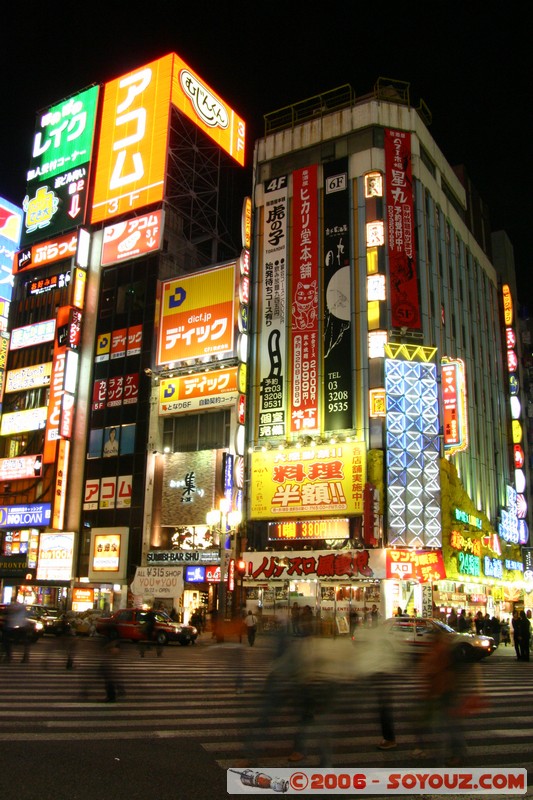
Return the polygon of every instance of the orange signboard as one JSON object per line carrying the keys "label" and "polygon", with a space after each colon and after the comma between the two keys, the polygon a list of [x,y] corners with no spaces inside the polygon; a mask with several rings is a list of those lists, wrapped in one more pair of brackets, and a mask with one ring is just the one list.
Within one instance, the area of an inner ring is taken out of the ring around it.
{"label": "orange signboard", "polygon": [[245,158],[245,122],[175,53],[172,87],[172,104],[181,111],[242,166]]}
{"label": "orange signboard", "polygon": [[245,149],[245,123],[204,81],[175,54],[171,53],[106,84],[104,95],[91,220],[93,224],[161,201],[164,195],[170,112],[171,104],[185,115],[240,164],[244,165]]}
{"label": "orange signboard", "polygon": [[238,399],[237,382],[237,367],[179,376],[161,380],[159,391],[159,415],[173,414],[179,411],[186,411],[225,407],[234,403]]}
{"label": "orange signboard", "polygon": [[136,217],[108,226],[104,229],[101,265],[109,265],[157,251],[160,247],[163,227],[163,211],[159,210],[148,214]]}
{"label": "orange signboard", "polygon": [[93,224],[162,200],[164,192],[170,107],[173,55],[169,54],[106,84],[104,96],[91,220]]}
{"label": "orange signboard", "polygon": [[232,264],[164,282],[162,287],[161,316],[159,335],[158,360],[159,365],[197,358],[205,358],[227,354],[233,354],[238,300],[236,282],[236,264]]}

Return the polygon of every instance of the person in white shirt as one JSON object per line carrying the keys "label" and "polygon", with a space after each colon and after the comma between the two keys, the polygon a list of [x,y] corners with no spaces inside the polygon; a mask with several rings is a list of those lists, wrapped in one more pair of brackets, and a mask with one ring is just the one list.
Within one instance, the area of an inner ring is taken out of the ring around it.
{"label": "person in white shirt", "polygon": [[244,621],[247,629],[247,636],[250,647],[254,645],[257,629],[257,618],[250,609]]}

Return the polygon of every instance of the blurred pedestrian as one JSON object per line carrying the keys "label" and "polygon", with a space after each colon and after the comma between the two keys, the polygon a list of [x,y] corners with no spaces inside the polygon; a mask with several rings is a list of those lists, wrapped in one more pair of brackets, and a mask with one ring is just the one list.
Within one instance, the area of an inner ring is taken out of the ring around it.
{"label": "blurred pedestrian", "polygon": [[517,610],[515,609],[512,614],[512,618],[511,622],[513,634],[513,642],[515,650],[517,660],[521,660],[520,655],[521,655],[520,644],[520,632],[519,615]]}
{"label": "blurred pedestrian", "polygon": [[305,605],[300,614],[299,624],[300,628],[301,635],[305,636],[309,636],[313,635],[314,631],[314,617],[312,609],[310,605]]}
{"label": "blurred pedestrian", "polygon": [[476,634],[481,635],[483,632],[483,627],[484,621],[483,614],[481,610],[479,610],[476,614],[474,622]]}
{"label": "blurred pedestrian", "polygon": [[250,609],[245,618],[245,623],[247,631],[247,637],[249,646],[254,646],[257,630],[257,618]]}
{"label": "blurred pedestrian", "polygon": [[434,731],[440,735],[446,766],[460,766],[464,761],[466,753],[466,743],[464,731],[464,718],[480,710],[482,706],[479,665],[466,659],[460,648],[454,647],[445,631],[436,633],[431,647],[422,657],[420,665],[423,699],[417,734],[418,746],[415,755],[423,755],[427,735]]}
{"label": "blurred pedestrian", "polygon": [[469,626],[468,621],[466,615],[466,610],[462,609],[458,617],[457,624],[457,629],[459,633],[463,633],[469,631]]}
{"label": "blurred pedestrian", "polygon": [[491,620],[491,636],[493,637],[496,647],[498,647],[500,643],[501,633],[501,624],[499,619],[494,615]]}
{"label": "blurred pedestrian", "polygon": [[452,609],[448,617],[447,624],[452,628],[455,630],[457,629],[458,619],[455,609]]}
{"label": "blurred pedestrian", "polygon": [[108,640],[104,643],[100,665],[100,673],[104,681],[105,691],[105,695],[104,702],[116,702],[118,694],[121,693],[121,687],[118,670],[117,661],[120,651],[118,644],[116,640]]}
{"label": "blurred pedestrian", "polygon": [[156,631],[157,615],[154,608],[149,608],[145,615],[143,626],[143,638],[139,642],[141,658],[145,656],[145,650],[150,651],[155,640],[157,657],[161,657],[163,652],[163,648],[156,638]]}
{"label": "blurred pedestrian", "polygon": [[510,637],[510,628],[509,623],[506,619],[501,622],[501,642],[507,647],[511,640]]}
{"label": "blurred pedestrian", "polygon": [[300,626],[299,622],[300,618],[300,609],[298,603],[294,601],[291,611],[291,624],[292,632],[295,636],[300,634]]}
{"label": "blurred pedestrian", "polygon": [[29,654],[30,636],[29,625],[26,613],[26,609],[24,605],[18,602],[11,602],[6,610],[2,635],[3,655],[3,660],[8,663],[12,661],[13,653],[13,646],[14,642],[23,644],[23,653],[21,661],[25,663],[29,661]]}
{"label": "blurred pedestrian", "polygon": [[524,610],[520,610],[518,621],[519,642],[518,659],[524,661],[530,661],[530,651],[529,646],[531,631],[531,623]]}

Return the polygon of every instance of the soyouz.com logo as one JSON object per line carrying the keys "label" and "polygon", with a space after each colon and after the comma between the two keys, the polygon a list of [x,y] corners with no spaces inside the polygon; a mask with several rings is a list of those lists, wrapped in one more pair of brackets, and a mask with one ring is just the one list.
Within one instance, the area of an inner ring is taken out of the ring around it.
{"label": "soyouz.com logo", "polygon": [[321,769],[268,768],[227,769],[227,794],[322,794],[354,796],[354,792],[358,794],[407,795],[484,795],[524,795],[527,791],[527,772],[526,768],[424,769],[334,769],[326,767]]}

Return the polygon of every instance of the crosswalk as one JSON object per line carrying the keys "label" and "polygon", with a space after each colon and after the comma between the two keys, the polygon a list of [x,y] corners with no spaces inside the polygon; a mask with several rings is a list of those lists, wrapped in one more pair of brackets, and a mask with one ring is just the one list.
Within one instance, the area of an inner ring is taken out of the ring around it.
{"label": "crosswalk", "polygon": [[[302,719],[290,696],[267,696],[265,719],[265,682],[269,668],[269,651],[263,647],[241,648],[234,645],[200,644],[189,648],[167,647],[160,658],[153,649],[142,658],[134,644],[124,645],[112,664],[121,693],[116,703],[106,703],[101,667],[105,652],[98,642],[85,642],[76,650],[74,670],[66,670],[65,653],[52,642],[44,640],[33,649],[29,663],[0,663],[0,741],[49,741],[162,738],[195,739],[223,769],[247,762],[268,766],[288,766]],[[320,687],[321,709],[305,724],[307,755],[301,766],[318,765],[321,749],[329,744],[331,766],[360,767],[408,767],[431,762],[413,754],[418,745],[414,719],[420,696],[415,674],[406,672],[392,677],[391,683],[398,748],[386,752],[376,749],[381,738],[377,702],[381,682],[377,675],[358,683],[346,681],[336,686],[333,696],[327,687]],[[487,710],[466,721],[469,766],[530,767],[533,732],[533,665],[495,654],[481,664]],[[428,757],[433,758],[438,744],[429,740]]]}

